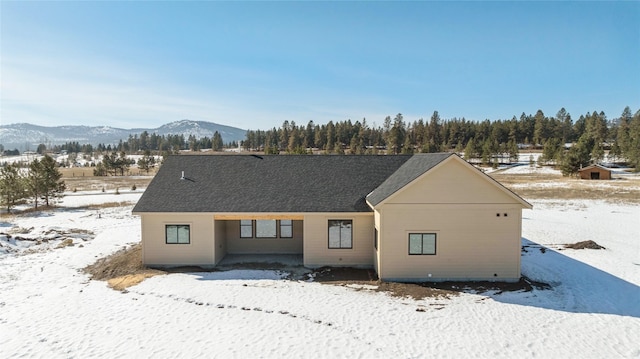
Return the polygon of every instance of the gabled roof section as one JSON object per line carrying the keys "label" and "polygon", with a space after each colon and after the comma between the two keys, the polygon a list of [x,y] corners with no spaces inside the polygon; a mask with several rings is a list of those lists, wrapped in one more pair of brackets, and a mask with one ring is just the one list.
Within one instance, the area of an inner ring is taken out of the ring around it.
{"label": "gabled roof section", "polygon": [[377,188],[366,197],[367,201],[374,207],[396,192],[428,171],[447,158],[453,155],[452,153],[432,153],[428,154],[415,154]]}
{"label": "gabled roof section", "polygon": [[577,172],[582,172],[588,170],[596,168],[607,171],[611,172],[612,171],[611,169],[597,164],[595,164],[579,169],[579,171]]}
{"label": "gabled roof section", "polygon": [[237,212],[241,213],[272,212],[370,212],[371,208],[366,204],[365,196],[379,186],[413,157],[409,155],[388,156],[314,155],[181,155],[168,157],[134,208],[133,213],[152,212]]}
{"label": "gabled roof section", "polygon": [[438,171],[435,167],[444,166],[451,161],[455,161],[462,164],[473,172],[480,178],[522,205],[523,208],[531,209],[532,205],[515,193],[507,188],[497,181],[466,161],[456,154],[450,153],[438,153],[434,154],[421,154],[415,155],[411,160],[407,162],[378,188],[367,196],[367,202],[374,208],[408,187],[421,176],[426,176],[428,172]]}

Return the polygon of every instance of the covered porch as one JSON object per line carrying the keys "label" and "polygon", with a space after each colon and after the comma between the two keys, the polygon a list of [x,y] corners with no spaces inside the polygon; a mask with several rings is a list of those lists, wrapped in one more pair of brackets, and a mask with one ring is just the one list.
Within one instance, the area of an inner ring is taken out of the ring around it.
{"label": "covered porch", "polygon": [[290,214],[215,214],[214,219],[214,238],[215,244],[214,248],[216,265],[227,265],[243,263],[281,263],[287,265],[303,265],[303,216]]}

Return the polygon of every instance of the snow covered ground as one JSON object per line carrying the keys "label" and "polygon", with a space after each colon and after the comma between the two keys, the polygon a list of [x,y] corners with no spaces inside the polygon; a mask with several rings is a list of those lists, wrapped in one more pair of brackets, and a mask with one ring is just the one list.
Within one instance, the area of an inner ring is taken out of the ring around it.
{"label": "snow covered ground", "polygon": [[[0,235],[0,293],[0,357],[86,358],[91,357],[161,358],[196,357],[278,358],[282,357],[347,358],[374,358],[487,357],[599,358],[640,357],[640,207],[594,201],[532,201],[535,210],[524,210],[522,270],[529,278],[551,284],[553,289],[527,292],[481,293],[462,292],[458,297],[417,300],[393,297],[371,290],[281,279],[286,273],[261,270],[235,270],[224,272],[170,274],[151,278],[123,293],[108,288],[105,282],[92,281],[79,269],[141,238],[139,219],[131,215],[132,205],[95,209],[77,208],[89,204],[138,200],[140,192],[122,196],[97,194],[65,197],[63,204],[68,209],[0,218],[0,233],[14,233],[11,238]],[[563,250],[563,244],[592,239],[607,250]],[[38,245],[20,246],[32,239],[51,239]],[[74,245],[56,248],[63,240],[71,238]]]}

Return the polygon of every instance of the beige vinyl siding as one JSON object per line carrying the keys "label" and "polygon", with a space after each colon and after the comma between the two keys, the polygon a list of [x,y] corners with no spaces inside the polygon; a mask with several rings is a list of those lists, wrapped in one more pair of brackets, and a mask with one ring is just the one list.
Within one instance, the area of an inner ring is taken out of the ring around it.
{"label": "beige vinyl siding", "polygon": [[[380,212],[375,210],[374,215],[374,228],[378,230],[377,246],[377,250],[374,245],[373,252],[374,268],[377,274],[378,273],[380,272],[380,250],[381,242],[380,244],[381,232],[381,221]],[[374,230],[374,234],[375,236],[375,232]]]}
{"label": "beige vinyl siding", "polygon": [[[528,204],[459,158],[452,156],[431,170],[392,195],[376,207],[380,220],[377,224],[380,231],[378,275],[383,280],[487,280],[517,281],[520,275],[521,227],[521,208],[531,208]],[[436,233],[436,255],[409,255],[409,233]]]}
{"label": "beige vinyl siding", "polygon": [[[304,222],[304,266],[313,268],[327,265],[334,266],[354,266],[369,267],[373,266],[373,248],[374,220],[373,213],[369,212],[367,213],[329,213],[309,214],[305,215]],[[352,235],[352,248],[348,249],[328,249],[328,220],[353,220]]]}
{"label": "beige vinyl siding", "polygon": [[[195,265],[212,266],[214,262],[213,217],[209,214],[177,214],[173,213],[167,214],[155,214],[145,213],[141,215],[142,227],[142,242],[143,264],[148,265],[170,266],[177,265]],[[186,224],[190,226],[190,244],[165,244],[165,225]]]}
{"label": "beige vinyl siding", "polygon": [[444,162],[394,194],[383,203],[433,203],[443,203],[447,204],[456,203],[462,204],[471,203],[477,204],[492,203],[519,203],[509,191],[501,188],[493,180],[485,176],[472,166],[457,157],[453,156]]}
{"label": "beige vinyl siding", "polygon": [[214,254],[215,264],[218,264],[224,257],[227,253],[226,227],[226,222],[222,221],[214,220]]}
{"label": "beige vinyl siding", "polygon": [[[496,280],[517,281],[520,276],[520,250],[521,205],[428,205],[386,204],[382,209],[380,279],[387,280]],[[408,255],[408,233],[436,233],[436,255]]]}
{"label": "beige vinyl siding", "polygon": [[[250,253],[271,254],[301,254],[303,251],[303,224],[301,220],[296,220],[292,221],[293,227],[293,238],[240,238],[240,220],[229,220],[224,222],[226,226],[226,230],[225,235],[227,239],[227,252],[233,254],[246,254]],[[277,227],[279,234],[279,224]]]}

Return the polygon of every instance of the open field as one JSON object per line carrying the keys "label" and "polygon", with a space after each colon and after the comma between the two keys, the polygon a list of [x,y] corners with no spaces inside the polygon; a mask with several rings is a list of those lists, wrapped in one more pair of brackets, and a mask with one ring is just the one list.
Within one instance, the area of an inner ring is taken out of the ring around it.
{"label": "open field", "polygon": [[100,191],[104,188],[105,192],[111,192],[117,189],[120,191],[131,189],[134,185],[139,188],[146,188],[155,174],[156,170],[151,170],[148,175],[145,171],[140,172],[137,168],[130,172],[137,175],[121,176],[93,176],[93,167],[75,167],[73,168],[61,168],[62,178],[65,182],[68,191],[96,191]]}
{"label": "open field", "polygon": [[612,180],[582,180],[570,177],[563,177],[559,171],[548,168],[529,168],[529,166],[520,166],[523,168],[516,168],[490,173],[490,176],[521,196],[526,199],[545,199],[568,200],[572,199],[599,200],[636,204],[640,204],[640,174],[635,174],[623,171],[613,171]]}

